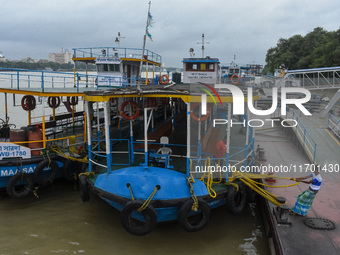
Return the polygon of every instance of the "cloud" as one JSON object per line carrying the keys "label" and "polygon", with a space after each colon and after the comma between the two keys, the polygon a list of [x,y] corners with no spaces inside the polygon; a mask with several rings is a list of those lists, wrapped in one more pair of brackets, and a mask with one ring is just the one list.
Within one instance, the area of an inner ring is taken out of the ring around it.
{"label": "cloud", "polygon": [[[202,32],[205,34],[206,44],[205,55],[219,58],[222,63],[230,63],[236,54],[238,64],[255,63],[264,64],[265,55],[268,49],[275,46],[279,38],[287,38],[296,34],[305,34],[320,26],[329,31],[339,29],[340,19],[339,14],[340,8],[336,0],[327,0],[319,2],[285,0],[287,1],[252,0],[234,1],[213,0],[209,1],[199,0],[194,1],[172,0],[153,0],[151,6],[151,12],[154,17],[154,25],[149,30],[153,37],[154,42],[147,41],[147,48],[161,55],[167,66],[182,67],[182,57],[189,57],[189,49],[194,48],[197,56],[201,56],[200,44]],[[91,47],[114,46],[114,40],[119,31],[126,38],[121,40],[121,47],[128,47],[141,48],[144,34],[149,0],[142,0],[99,0],[95,1],[89,0],[56,1],[44,0],[37,1],[29,0],[17,0],[13,1],[2,1],[0,12],[0,50],[8,59],[20,59],[26,57],[47,59],[50,52],[60,52],[61,48],[70,49],[80,47]]]}

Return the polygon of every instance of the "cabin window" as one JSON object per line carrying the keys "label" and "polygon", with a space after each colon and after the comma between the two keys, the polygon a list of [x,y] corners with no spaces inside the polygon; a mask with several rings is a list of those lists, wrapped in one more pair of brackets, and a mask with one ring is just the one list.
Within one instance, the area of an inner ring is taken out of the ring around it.
{"label": "cabin window", "polygon": [[97,64],[97,71],[100,72],[120,72],[120,64]]}
{"label": "cabin window", "polygon": [[186,71],[214,71],[214,64],[212,63],[187,63],[186,66]]}

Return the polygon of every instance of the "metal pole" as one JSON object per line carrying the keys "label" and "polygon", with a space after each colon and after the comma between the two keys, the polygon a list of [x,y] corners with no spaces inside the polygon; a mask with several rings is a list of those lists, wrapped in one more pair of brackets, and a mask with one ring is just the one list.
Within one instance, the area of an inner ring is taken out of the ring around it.
{"label": "metal pole", "polygon": [[88,150],[89,168],[89,172],[92,172],[92,149],[91,132],[91,119],[89,109],[89,102],[87,101],[85,101],[85,111],[87,116],[88,116],[86,124],[87,126],[87,136]]}
{"label": "metal pole", "polygon": [[111,101],[106,101],[104,104],[104,110],[105,128],[105,137],[106,147],[107,165],[107,172],[110,173],[111,173],[112,160],[111,148],[110,135],[110,123],[109,102]]}
{"label": "metal pole", "polygon": [[147,130],[148,128],[147,117],[148,119],[147,114],[147,108],[144,108],[144,141],[145,157],[145,167],[149,166],[148,165],[148,153],[147,136]]}
{"label": "metal pole", "polygon": [[187,177],[191,176],[190,175],[190,141],[191,143],[190,138],[191,135],[190,130],[190,102],[188,102],[187,104],[186,102],[187,108]]}
{"label": "metal pole", "polygon": [[146,40],[147,29],[148,25],[150,10],[151,5],[151,1],[149,1],[149,5],[147,19],[145,33],[143,40],[143,46],[141,59],[140,66],[139,79],[137,85],[137,90],[140,91],[141,77],[142,68],[143,64],[144,55]]}

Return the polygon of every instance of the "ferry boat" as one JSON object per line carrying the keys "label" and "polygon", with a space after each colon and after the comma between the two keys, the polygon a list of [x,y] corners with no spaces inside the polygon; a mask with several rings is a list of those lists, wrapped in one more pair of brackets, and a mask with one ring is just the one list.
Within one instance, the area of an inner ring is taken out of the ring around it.
{"label": "ferry boat", "polygon": [[[33,192],[37,196],[37,189],[53,182],[56,178],[63,177],[72,180],[77,180],[79,173],[83,171],[87,164],[86,141],[86,124],[87,117],[84,110],[83,98],[85,90],[97,90],[119,86],[136,86],[137,75],[140,71],[138,65],[142,58],[142,49],[132,49],[120,48],[119,51],[124,53],[126,57],[118,59],[111,58],[111,47],[104,47],[107,51],[104,59],[101,47],[101,55],[95,55],[98,48],[84,49],[74,49],[74,61],[83,61],[87,64],[85,73],[78,73],[75,68],[74,73],[1,68],[0,77],[0,91],[4,104],[4,114],[0,120],[0,189],[5,190],[9,196],[16,198],[22,198]],[[146,64],[161,66],[161,57],[157,54],[146,50],[142,66]],[[92,109],[95,114],[99,130],[103,119],[103,107],[98,103]],[[96,63],[99,72],[95,75],[88,74],[87,67],[88,63]],[[112,124],[117,124],[124,128],[125,123],[113,119]],[[18,109],[17,114],[9,114],[8,108]],[[21,119],[25,116],[27,111],[27,121],[25,125]],[[110,71],[114,72],[117,77],[112,75]],[[111,105],[113,111],[116,105]],[[100,72],[107,69],[107,72]]]}
{"label": "ferry boat", "polygon": [[[87,122],[87,136],[89,165],[88,170],[80,175],[80,188],[82,201],[86,202],[90,200],[89,189],[110,205],[120,211],[122,226],[130,233],[136,235],[147,235],[156,227],[157,223],[177,220],[183,229],[193,232],[201,229],[209,222],[211,209],[226,204],[230,212],[236,214],[244,210],[247,199],[254,198],[254,192],[231,173],[253,165],[255,156],[253,129],[247,126],[239,125],[232,126],[232,121],[241,123],[249,118],[247,109],[240,115],[233,115],[237,105],[244,105],[245,101],[255,102],[258,98],[257,92],[234,100],[230,85],[240,92],[246,94],[246,87],[237,87],[231,84],[216,84],[219,59],[183,59],[184,71],[184,82],[193,78],[195,83],[122,87],[96,91],[86,91],[84,97],[86,115],[90,116],[93,104],[104,103],[104,129],[95,131],[92,121]],[[129,133],[128,138],[117,138],[121,127],[111,127],[112,114],[128,123]],[[115,113],[109,110],[113,103],[119,104]],[[217,143],[222,144],[221,154],[216,154]]]}

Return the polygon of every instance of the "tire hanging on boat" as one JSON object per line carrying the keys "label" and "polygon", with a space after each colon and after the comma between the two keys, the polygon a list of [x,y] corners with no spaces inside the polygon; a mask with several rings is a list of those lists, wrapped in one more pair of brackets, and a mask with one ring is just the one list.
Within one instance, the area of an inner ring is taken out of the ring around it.
{"label": "tire hanging on boat", "polygon": [[64,164],[62,169],[63,171],[64,178],[70,181],[76,181],[78,178],[79,173],[81,173],[81,167],[79,163],[74,161],[70,159],[67,159]]}
{"label": "tire hanging on boat", "polygon": [[[130,233],[134,235],[142,236],[148,234],[156,227],[157,223],[157,215],[155,210],[152,205],[149,204],[146,209],[138,213],[138,210],[145,202],[141,200],[132,200],[126,204],[121,213],[121,223],[125,230]],[[131,217],[134,212],[139,215],[145,220],[138,220]]]}
{"label": "tire hanging on boat", "polygon": [[36,100],[34,96],[30,95],[26,95],[22,98],[21,103],[21,105],[24,110],[27,111],[31,111],[35,109],[36,105]]}
{"label": "tire hanging on boat", "polygon": [[60,105],[61,100],[60,97],[50,97],[52,96],[48,97],[48,104],[50,108],[58,108]]}
{"label": "tire hanging on boat", "polygon": [[178,222],[181,227],[185,230],[189,232],[194,232],[198,231],[202,229],[209,223],[210,219],[210,208],[208,204],[205,200],[201,199],[198,199],[198,209],[201,211],[196,214],[198,215],[191,215],[193,202],[192,198],[190,198],[183,203],[179,209],[178,214]]}
{"label": "tire hanging on boat", "polygon": [[13,198],[22,198],[26,196],[32,191],[34,183],[32,177],[32,175],[27,173],[18,172],[13,176],[10,179],[7,185],[6,190],[8,195]]}
{"label": "tire hanging on boat", "polygon": [[76,96],[70,96],[72,97],[67,97],[67,101],[69,105],[73,106],[78,104],[78,97]]}
{"label": "tire hanging on boat", "polygon": [[237,187],[231,186],[229,188],[226,197],[226,203],[228,211],[233,214],[238,214],[242,212],[244,210],[247,200],[246,192],[244,187],[240,184],[238,184],[238,192],[236,188]]}
{"label": "tire hanging on boat", "polygon": [[88,179],[86,175],[80,175],[79,178],[79,187],[82,201],[84,202],[88,202],[90,200],[89,193],[89,189],[87,179]]}
{"label": "tire hanging on boat", "polygon": [[[59,167],[56,161],[46,158],[37,165],[35,169],[34,173],[36,180],[39,185],[44,186],[50,184],[54,182],[57,176],[59,169]],[[47,167],[51,167],[50,172],[46,171],[42,171]]]}

